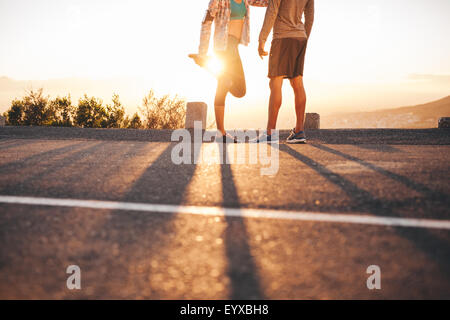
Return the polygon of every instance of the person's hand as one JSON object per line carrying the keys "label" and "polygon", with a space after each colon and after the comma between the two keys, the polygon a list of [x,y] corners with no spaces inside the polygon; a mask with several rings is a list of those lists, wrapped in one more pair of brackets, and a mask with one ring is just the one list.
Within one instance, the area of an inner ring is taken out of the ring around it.
{"label": "person's hand", "polygon": [[265,43],[263,42],[259,42],[258,52],[260,57],[261,57],[262,60],[264,56],[268,56],[268,52],[266,52],[264,46],[265,48]]}
{"label": "person's hand", "polygon": [[199,54],[189,54],[188,56],[193,59],[196,64],[201,67],[203,67],[205,66],[207,57],[205,55]]}

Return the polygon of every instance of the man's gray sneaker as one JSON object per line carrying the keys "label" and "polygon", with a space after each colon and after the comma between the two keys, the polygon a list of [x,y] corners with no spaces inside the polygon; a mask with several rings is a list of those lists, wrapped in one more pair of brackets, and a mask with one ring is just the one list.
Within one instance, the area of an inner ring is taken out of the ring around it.
{"label": "man's gray sneaker", "polygon": [[301,131],[297,133],[295,133],[295,129],[293,129],[290,134],[286,141],[286,143],[291,144],[302,144],[306,143],[306,137],[304,131]]}

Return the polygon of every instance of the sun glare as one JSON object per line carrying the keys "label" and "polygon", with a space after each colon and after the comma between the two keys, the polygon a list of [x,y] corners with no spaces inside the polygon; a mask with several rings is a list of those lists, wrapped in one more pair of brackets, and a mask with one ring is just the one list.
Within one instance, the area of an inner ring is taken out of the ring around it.
{"label": "sun glare", "polygon": [[223,63],[217,56],[211,56],[208,60],[206,67],[208,71],[209,71],[215,75],[217,75],[216,76],[221,74],[224,68]]}

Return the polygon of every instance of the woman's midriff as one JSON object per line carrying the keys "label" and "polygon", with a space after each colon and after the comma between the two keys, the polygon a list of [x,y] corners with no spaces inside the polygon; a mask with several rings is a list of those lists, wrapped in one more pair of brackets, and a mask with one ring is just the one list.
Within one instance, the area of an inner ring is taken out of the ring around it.
{"label": "woman's midriff", "polygon": [[244,21],[245,20],[231,20],[229,23],[228,30],[228,34],[237,38],[237,39],[241,39]]}

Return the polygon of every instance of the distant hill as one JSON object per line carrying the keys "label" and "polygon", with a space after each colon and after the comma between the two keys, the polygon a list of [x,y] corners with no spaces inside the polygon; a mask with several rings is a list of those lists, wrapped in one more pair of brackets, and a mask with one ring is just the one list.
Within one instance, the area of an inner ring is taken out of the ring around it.
{"label": "distant hill", "polygon": [[437,127],[439,117],[450,117],[450,95],[442,99],[421,105],[406,107],[385,109],[369,112],[346,113],[322,116],[321,121],[321,127],[324,128],[413,128],[433,128]]}

